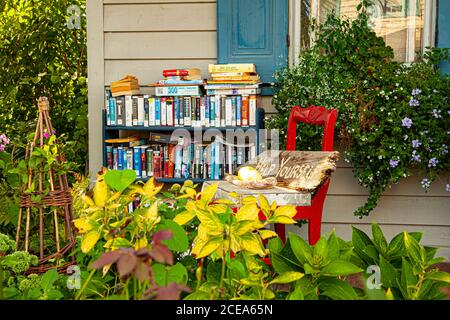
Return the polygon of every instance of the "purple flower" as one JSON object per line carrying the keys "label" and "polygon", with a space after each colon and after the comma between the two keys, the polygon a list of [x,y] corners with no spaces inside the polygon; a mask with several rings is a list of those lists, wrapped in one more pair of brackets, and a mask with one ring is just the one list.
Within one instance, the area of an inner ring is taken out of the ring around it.
{"label": "purple flower", "polygon": [[44,132],[43,137],[44,135],[44,138],[48,139],[50,135],[48,132]]}
{"label": "purple flower", "polygon": [[405,128],[410,128],[412,125],[412,120],[410,118],[406,117],[403,119],[402,120],[402,126],[407,127]]}
{"label": "purple flower", "polygon": [[419,95],[422,91],[418,88],[414,88],[416,89],[413,89],[411,94],[414,96]]}
{"label": "purple flower", "polygon": [[448,153],[448,146],[446,144],[442,144],[443,151],[442,149],[441,154],[443,154],[443,155]]}
{"label": "purple flower", "polygon": [[409,106],[413,107],[421,105],[420,104],[418,100],[413,98],[413,100],[412,98],[409,102]]}
{"label": "purple flower", "polygon": [[450,192],[450,184],[446,184],[446,189],[445,187],[446,192]]}
{"label": "purple flower", "polygon": [[422,143],[418,140],[416,139],[414,140],[412,140],[412,144],[413,148],[417,148],[421,146]]}
{"label": "purple flower", "polygon": [[420,155],[416,153],[418,152],[415,150],[413,150],[411,161],[412,159],[412,161],[421,162]]}
{"label": "purple flower", "polygon": [[436,166],[439,162],[436,158],[432,158],[429,160],[428,167],[436,167]]}
{"label": "purple flower", "polygon": [[430,187],[431,181],[430,183],[429,179],[425,178],[423,180],[422,178],[421,184],[422,188],[427,189]]}
{"label": "purple flower", "polygon": [[0,145],[0,152],[3,152],[5,149],[5,145],[1,144]]}
{"label": "purple flower", "polygon": [[425,151],[432,152],[432,148],[428,147],[424,148],[427,150]]}
{"label": "purple flower", "polygon": [[399,162],[399,160],[397,160],[391,159],[389,162],[390,167],[393,168],[397,167]]}
{"label": "purple flower", "polygon": [[433,117],[436,118],[442,118],[441,114],[441,110],[435,109],[433,109],[432,112]]}

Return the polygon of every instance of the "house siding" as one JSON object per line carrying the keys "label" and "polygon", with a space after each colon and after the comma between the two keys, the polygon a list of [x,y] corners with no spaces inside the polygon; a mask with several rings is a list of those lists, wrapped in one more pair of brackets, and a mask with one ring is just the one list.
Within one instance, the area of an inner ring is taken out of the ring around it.
{"label": "house siding", "polygon": [[[207,65],[217,61],[216,8],[216,1],[188,0],[88,0],[87,10],[88,20],[89,98],[89,130],[90,170],[94,173],[101,167],[101,110],[104,103],[104,87],[111,82],[119,79],[128,74],[137,76],[141,84],[153,83],[160,79],[163,68],[200,67],[203,77],[207,77]],[[367,217],[360,219],[353,215],[354,210],[364,203],[368,194],[367,190],[361,187],[353,176],[352,169],[347,163],[340,161],[336,172],[334,173],[324,208],[322,232],[326,233],[335,228],[337,234],[347,240],[351,239],[351,224],[366,231],[370,230],[370,223],[374,221],[379,223],[389,238],[402,231],[424,231],[423,244],[440,247],[440,255],[450,259],[450,196],[444,189],[448,173],[434,183],[429,191],[425,193],[420,186],[421,177],[413,176],[403,180],[384,193],[377,208]],[[276,112],[272,105],[270,97],[264,97],[261,102],[268,116]],[[307,236],[307,226],[301,228],[291,227],[287,229]]]}

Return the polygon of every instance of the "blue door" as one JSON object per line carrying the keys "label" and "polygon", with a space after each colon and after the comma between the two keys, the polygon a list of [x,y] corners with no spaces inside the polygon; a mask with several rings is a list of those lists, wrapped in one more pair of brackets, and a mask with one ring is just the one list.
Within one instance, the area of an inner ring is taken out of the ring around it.
{"label": "blue door", "polygon": [[218,63],[255,63],[257,71],[261,77],[263,83],[269,83],[274,81],[274,71],[286,66],[288,62],[288,0],[217,0],[217,23],[218,45]]}

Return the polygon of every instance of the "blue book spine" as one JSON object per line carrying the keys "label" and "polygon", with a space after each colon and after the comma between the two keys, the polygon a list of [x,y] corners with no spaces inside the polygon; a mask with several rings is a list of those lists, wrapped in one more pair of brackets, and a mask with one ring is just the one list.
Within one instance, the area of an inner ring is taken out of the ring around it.
{"label": "blue book spine", "polygon": [[236,126],[241,126],[242,122],[241,121],[242,115],[241,117],[242,111],[242,96],[237,96],[236,105]]}
{"label": "blue book spine", "polygon": [[137,178],[140,178],[142,175],[142,168],[141,153],[141,149],[138,145],[138,147],[134,147],[133,158],[134,167],[133,169],[135,170]]}
{"label": "blue book spine", "polygon": [[180,122],[179,121],[179,97],[174,97],[174,126],[179,126]]}
{"label": "blue book spine", "polygon": [[175,148],[175,168],[174,177],[176,178],[180,178],[183,176],[181,175],[182,169],[182,146],[177,145]]}
{"label": "blue book spine", "polygon": [[209,97],[206,97],[205,100],[205,124],[208,128],[210,125],[210,101]]}
{"label": "blue book spine", "polygon": [[215,164],[214,166],[215,160],[215,153],[214,155],[215,144],[213,141],[211,144],[211,153],[210,170],[210,179],[215,179],[214,168],[215,170]]}
{"label": "blue book spine", "polygon": [[210,114],[210,120],[211,126],[217,126],[215,116],[215,112],[216,106],[215,107],[216,102],[215,99],[215,95],[214,97],[209,97],[210,99],[210,111],[209,116]]}
{"label": "blue book spine", "polygon": [[109,112],[110,124],[111,126],[115,126],[116,124],[116,100],[114,97],[110,97],[109,100]]}
{"label": "blue book spine", "polygon": [[161,124],[161,107],[160,98],[155,98],[155,124],[156,126],[160,126]]}
{"label": "blue book spine", "polygon": [[214,142],[215,146],[215,160],[214,164],[215,168],[214,170],[215,176],[214,174],[216,180],[220,179],[220,174],[221,152],[220,143],[218,142]]}
{"label": "blue book spine", "polygon": [[122,147],[118,147],[117,150],[118,156],[117,169],[119,170],[123,170],[123,164],[124,156],[123,149]]}
{"label": "blue book spine", "polygon": [[114,170],[118,170],[118,150],[117,148],[113,148],[112,150],[113,156],[113,168]]}

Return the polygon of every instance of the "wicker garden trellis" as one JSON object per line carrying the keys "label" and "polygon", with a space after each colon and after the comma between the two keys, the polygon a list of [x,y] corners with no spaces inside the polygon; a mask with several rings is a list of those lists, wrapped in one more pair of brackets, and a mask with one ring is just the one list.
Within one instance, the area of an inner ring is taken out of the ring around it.
{"label": "wicker garden trellis", "polygon": [[[41,162],[38,170],[28,167],[28,181],[25,189],[20,196],[20,205],[16,236],[17,250],[23,250],[38,255],[39,259],[38,266],[30,269],[27,273],[42,273],[55,266],[54,260],[70,253],[76,241],[76,234],[72,224],[73,217],[72,206],[72,198],[66,174],[58,172],[55,165],[66,162],[63,156],[59,156],[54,163],[49,166],[45,173]],[[27,151],[26,156],[29,160],[36,146],[43,148],[46,140],[54,134],[49,114],[49,102],[45,96],[38,99],[38,119],[33,141]],[[30,252],[30,235],[38,228],[39,252]],[[44,236],[44,230],[49,230],[54,239],[56,252],[52,252],[46,246]],[[72,256],[70,261],[62,265],[57,266],[58,271],[62,271],[76,262]],[[25,214],[25,234],[21,236],[23,225]],[[44,184],[49,185],[49,191],[44,191]],[[64,235],[59,234],[61,225],[64,229]],[[36,185],[36,191],[30,192],[32,185]],[[34,221],[34,225],[30,224]]]}

